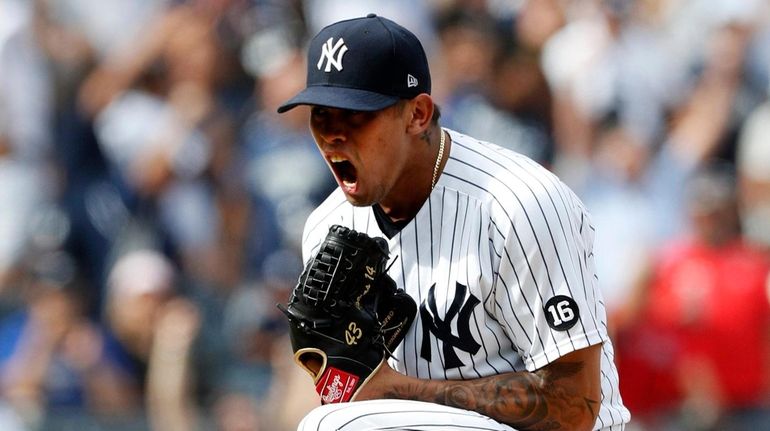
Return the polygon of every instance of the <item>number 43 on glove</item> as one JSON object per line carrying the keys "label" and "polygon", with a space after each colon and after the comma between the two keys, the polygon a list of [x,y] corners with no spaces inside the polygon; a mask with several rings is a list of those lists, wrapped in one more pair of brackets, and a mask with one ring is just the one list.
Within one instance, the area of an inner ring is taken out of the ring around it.
{"label": "number 43 on glove", "polygon": [[386,359],[404,338],[416,315],[417,308],[413,299],[403,291],[396,288],[394,281],[386,274],[386,266],[389,253],[387,243],[383,238],[374,238],[339,225],[333,225],[330,229],[318,252],[306,265],[292,293],[287,306],[278,306],[288,316],[290,337],[295,361],[313,377],[316,388],[324,404],[352,401],[373,374],[384,364]]}

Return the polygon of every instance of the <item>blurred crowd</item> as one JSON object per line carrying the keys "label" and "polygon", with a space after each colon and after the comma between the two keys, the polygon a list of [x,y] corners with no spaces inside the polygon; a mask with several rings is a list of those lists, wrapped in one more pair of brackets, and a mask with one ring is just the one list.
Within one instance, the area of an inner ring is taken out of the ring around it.
{"label": "blurred crowd", "polygon": [[620,373],[622,395],[633,415],[631,430],[756,430],[770,427],[770,4],[765,0],[0,0],[0,430],[290,431],[303,414],[318,403],[309,378],[292,362],[284,317],[274,304],[285,302],[302,268],[299,243],[305,217],[335,186],[307,130],[307,111],[301,108],[279,116],[274,109],[305,85],[305,43],[325,24],[375,11],[408,27],[422,39],[431,62],[434,96],[442,109],[442,125],[523,152],[558,174],[588,205],[596,228],[596,260]]}

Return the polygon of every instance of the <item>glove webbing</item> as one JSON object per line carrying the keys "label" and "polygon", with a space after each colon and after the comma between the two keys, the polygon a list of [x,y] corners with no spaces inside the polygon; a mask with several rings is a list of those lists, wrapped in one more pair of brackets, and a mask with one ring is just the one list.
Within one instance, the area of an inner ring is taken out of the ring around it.
{"label": "glove webbing", "polygon": [[[327,302],[330,291],[331,291],[332,283],[343,260],[344,249],[341,247],[337,247],[327,244],[321,252],[306,275],[304,280],[302,280],[303,292],[306,302],[316,306]],[[348,264],[348,269],[352,268],[352,263],[349,259],[344,259]],[[337,282],[341,282],[345,280],[337,280]]]}

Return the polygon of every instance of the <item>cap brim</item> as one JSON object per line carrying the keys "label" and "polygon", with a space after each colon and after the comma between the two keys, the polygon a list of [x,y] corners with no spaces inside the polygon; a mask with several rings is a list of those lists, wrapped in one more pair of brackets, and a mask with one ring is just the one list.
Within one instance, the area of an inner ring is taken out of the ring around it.
{"label": "cap brim", "polygon": [[396,96],[390,96],[369,91],[342,87],[324,86],[312,86],[305,89],[277,109],[277,113],[282,113],[301,105],[315,105],[343,109],[362,111],[374,111],[386,108],[396,103],[400,99]]}

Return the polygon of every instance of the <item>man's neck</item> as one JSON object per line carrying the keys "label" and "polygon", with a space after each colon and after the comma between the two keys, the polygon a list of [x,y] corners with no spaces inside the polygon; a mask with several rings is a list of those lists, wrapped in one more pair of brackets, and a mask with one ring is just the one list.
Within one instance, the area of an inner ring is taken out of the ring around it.
{"label": "man's neck", "polygon": [[[449,135],[438,126],[433,126],[429,135],[429,143],[422,139],[412,143],[420,150],[414,154],[415,165],[410,169],[410,174],[402,180],[387,198],[378,203],[384,215],[388,217],[392,223],[407,223],[413,219],[428,199],[433,190],[432,185],[434,170],[438,164],[436,179],[438,180],[449,157],[451,142]],[[446,133],[443,152],[439,158],[440,139],[442,133]]]}

